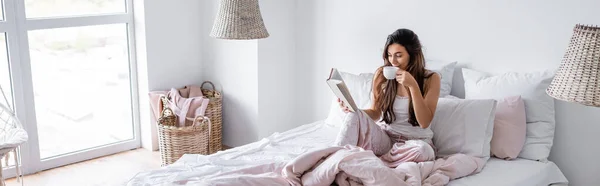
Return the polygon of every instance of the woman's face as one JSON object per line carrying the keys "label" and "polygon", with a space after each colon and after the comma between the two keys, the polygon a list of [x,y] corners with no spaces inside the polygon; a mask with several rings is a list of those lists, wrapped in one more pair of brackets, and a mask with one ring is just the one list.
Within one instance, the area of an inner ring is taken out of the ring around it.
{"label": "woman's face", "polygon": [[405,47],[399,44],[394,43],[394,44],[389,45],[387,49],[388,60],[392,65],[396,67],[400,67],[401,69],[406,70],[407,67],[409,62],[410,57]]}

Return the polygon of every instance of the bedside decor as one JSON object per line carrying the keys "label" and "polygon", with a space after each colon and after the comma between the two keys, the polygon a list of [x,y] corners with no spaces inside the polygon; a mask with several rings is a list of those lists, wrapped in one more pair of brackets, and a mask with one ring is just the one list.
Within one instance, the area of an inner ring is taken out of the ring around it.
{"label": "bedside decor", "polygon": [[553,80],[546,91],[548,95],[556,99],[565,101],[578,103],[588,106],[600,107],[600,27],[596,26],[589,26],[577,24],[574,29],[572,37],[559,69]]}
{"label": "bedside decor", "polygon": [[[194,118],[176,113],[182,109],[181,106],[172,104],[171,94],[160,95],[159,98],[160,105],[158,109],[159,116],[156,123],[158,131],[159,149],[161,156],[161,166],[165,166],[173,163],[185,154],[198,154],[207,155],[215,153],[222,150],[222,94],[216,90],[214,84],[209,81],[205,81],[200,87],[204,98],[209,99],[209,103],[203,115],[195,115]],[[203,88],[205,84],[210,84],[212,89],[207,89]],[[178,89],[184,91],[187,89]],[[181,123],[185,123],[182,127]]]}
{"label": "bedside decor", "polygon": [[[222,93],[218,91],[213,83],[209,81],[206,81],[201,84],[202,92],[210,101],[205,113],[205,116],[209,118],[211,122],[211,126],[209,152],[211,154],[215,153],[222,150],[222,128],[223,124],[222,111],[222,105],[223,100]],[[211,87],[211,89],[207,89],[203,88],[205,84],[209,84]]]}
{"label": "bedside decor", "polygon": [[240,40],[261,39],[270,36],[266,29],[260,12],[258,0],[221,0],[220,3],[218,12],[211,31],[210,36],[221,39]]}
{"label": "bedside decor", "polygon": [[[178,124],[177,117],[171,109],[166,107],[161,111],[161,115],[157,122],[159,142],[159,149],[161,156],[161,166],[166,166],[175,162],[185,154],[196,154],[209,155],[210,141],[211,123],[209,117],[199,116],[193,119],[193,125],[189,126],[177,127]],[[167,105],[168,100],[164,96],[160,98],[164,105]]]}

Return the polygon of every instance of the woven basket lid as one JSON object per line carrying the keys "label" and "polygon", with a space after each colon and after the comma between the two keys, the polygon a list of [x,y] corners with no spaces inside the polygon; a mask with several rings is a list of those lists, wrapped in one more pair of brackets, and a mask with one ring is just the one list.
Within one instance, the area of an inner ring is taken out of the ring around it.
{"label": "woven basket lid", "polygon": [[244,40],[267,38],[269,34],[266,29],[260,12],[258,0],[221,0],[220,3],[218,12],[211,31],[210,36],[221,39]]}
{"label": "woven basket lid", "polygon": [[573,34],[559,69],[556,75],[546,91],[548,95],[556,99],[570,102],[574,102],[589,106],[600,107],[600,27],[596,26],[587,26],[579,24],[575,26]]}

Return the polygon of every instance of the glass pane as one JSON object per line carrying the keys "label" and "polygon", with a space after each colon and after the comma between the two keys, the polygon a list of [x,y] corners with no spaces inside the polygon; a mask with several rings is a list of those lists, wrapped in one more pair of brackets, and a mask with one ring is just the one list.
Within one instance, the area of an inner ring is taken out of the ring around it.
{"label": "glass pane", "polygon": [[12,94],[11,80],[10,76],[7,45],[6,38],[6,34],[0,32],[0,87],[1,85],[3,91],[7,98],[8,103],[7,104],[3,97],[1,92],[0,95],[0,104],[6,105],[8,104],[10,108],[14,108],[12,106],[12,99],[13,101]]}
{"label": "glass pane", "polygon": [[65,17],[74,16],[91,15],[98,14],[117,13],[121,13],[126,12],[126,5],[125,0],[25,0],[26,14],[28,18],[55,17]]}
{"label": "glass pane", "polygon": [[126,24],[107,25],[37,30],[29,32],[31,63],[40,150],[41,159],[130,139],[133,139],[132,103],[131,98],[127,31]]}
{"label": "glass pane", "polygon": [[[1,92],[0,95],[0,104],[7,106],[7,103],[9,107],[12,108],[13,101],[12,94],[11,80],[10,76],[8,54],[6,38],[6,33],[0,33],[0,85],[5,96],[7,100],[5,100]],[[9,168],[14,165],[14,160],[12,152],[10,158],[8,162],[9,167],[4,167],[5,169]],[[1,127],[4,128],[6,123],[5,120],[0,120]],[[7,163],[3,157],[0,162],[4,165]],[[0,114],[0,117],[3,117],[3,119],[7,119],[5,114]],[[1,133],[5,131],[0,131]]]}

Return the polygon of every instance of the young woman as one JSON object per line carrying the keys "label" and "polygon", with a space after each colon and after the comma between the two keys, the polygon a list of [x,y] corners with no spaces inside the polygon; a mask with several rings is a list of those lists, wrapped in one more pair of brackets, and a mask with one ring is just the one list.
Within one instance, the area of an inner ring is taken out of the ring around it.
{"label": "young woman", "polygon": [[[342,109],[347,113],[344,123],[336,140],[336,145],[357,145],[372,151],[392,168],[403,162],[410,161],[418,162],[435,160],[435,150],[432,142],[433,132],[429,127],[435,112],[440,91],[440,76],[425,69],[425,62],[420,41],[415,33],[407,29],[399,29],[388,36],[383,53],[384,65],[376,70],[373,82],[373,106],[369,109],[361,110],[355,113],[349,112],[348,107],[338,100]],[[397,67],[395,78],[385,79],[383,69],[390,66]]]}

